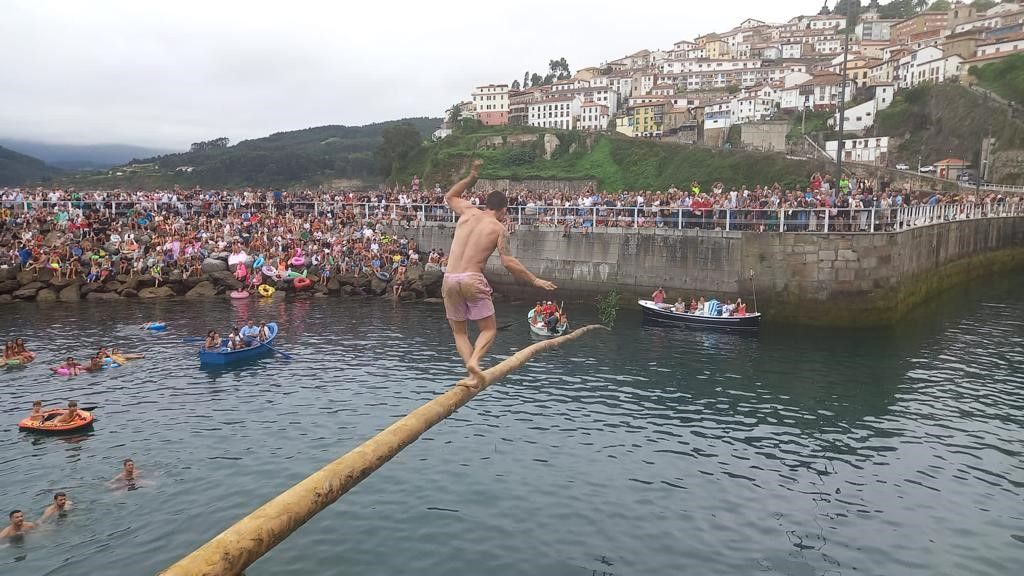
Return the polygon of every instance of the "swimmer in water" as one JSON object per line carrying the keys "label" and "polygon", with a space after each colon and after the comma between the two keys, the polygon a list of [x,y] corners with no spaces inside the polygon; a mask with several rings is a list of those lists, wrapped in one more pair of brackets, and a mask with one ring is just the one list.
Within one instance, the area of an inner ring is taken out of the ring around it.
{"label": "swimmer in water", "polygon": [[24,535],[27,532],[36,528],[36,524],[25,521],[23,512],[20,510],[14,510],[9,513],[10,524],[0,532],[0,538],[11,538]]}
{"label": "swimmer in water", "polygon": [[68,500],[65,492],[57,492],[54,496],[54,503],[48,506],[39,520],[39,523],[45,522],[48,519],[53,516],[63,517],[66,513],[72,509],[73,503],[69,500]]}
{"label": "swimmer in water", "polygon": [[140,487],[144,483],[139,480],[140,473],[136,470],[134,462],[131,458],[127,458],[122,462],[123,470],[115,477],[106,483],[109,486],[122,488],[126,490],[134,490]]}

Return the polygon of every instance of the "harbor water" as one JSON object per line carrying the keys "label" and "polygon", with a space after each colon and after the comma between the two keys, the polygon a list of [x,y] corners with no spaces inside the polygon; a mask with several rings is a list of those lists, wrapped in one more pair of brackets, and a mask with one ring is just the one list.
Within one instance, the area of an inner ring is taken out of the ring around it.
{"label": "harbor water", "polygon": [[[474,399],[247,570],[247,574],[460,574],[517,575],[824,574],[1017,575],[1024,564],[1024,326],[1024,276],[1017,274],[959,288],[890,328],[865,330],[816,329],[767,323],[758,336],[643,325],[638,312],[622,311],[612,332],[592,334],[535,360]],[[76,508],[19,541],[0,544],[0,575],[155,574],[268,500],[453,384],[463,375],[439,305],[328,298],[284,301],[228,300],[7,305],[0,308],[0,336],[21,337],[40,358],[25,368],[0,371],[0,507],[23,510],[34,522],[58,490],[65,490]],[[247,320],[277,321],[282,329],[274,345],[294,357],[267,356],[228,370],[201,370],[194,345],[181,340]],[[93,432],[51,438],[21,432],[15,426],[35,401],[97,405]],[[147,355],[123,367],[71,378],[51,375],[48,369],[70,354],[82,361],[103,344]],[[487,366],[533,342],[524,318],[532,301],[498,305],[499,334]],[[144,481],[137,490],[121,491],[105,485],[133,457]],[[594,311],[569,308],[574,326],[596,321]],[[167,320],[167,332],[147,332],[138,327],[149,320]]]}

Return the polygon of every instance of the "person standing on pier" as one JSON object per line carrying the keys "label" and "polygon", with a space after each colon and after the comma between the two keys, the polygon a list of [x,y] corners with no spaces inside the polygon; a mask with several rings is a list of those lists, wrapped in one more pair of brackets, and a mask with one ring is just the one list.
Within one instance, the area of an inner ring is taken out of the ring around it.
{"label": "person standing on pier", "polygon": [[[479,388],[485,381],[479,362],[492,344],[496,335],[495,311],[491,297],[492,291],[483,273],[487,260],[497,247],[502,265],[514,276],[532,285],[549,291],[557,288],[555,284],[537,277],[509,253],[507,231],[503,224],[507,210],[507,198],[503,192],[493,191],[486,198],[483,211],[461,196],[465,191],[473,186],[478,178],[482,160],[474,160],[469,175],[452,186],[445,196],[446,203],[459,216],[442,285],[442,292],[447,318],[451,326],[457,349],[471,377],[459,383],[472,388]],[[470,343],[467,320],[475,320],[480,333],[474,345]]]}

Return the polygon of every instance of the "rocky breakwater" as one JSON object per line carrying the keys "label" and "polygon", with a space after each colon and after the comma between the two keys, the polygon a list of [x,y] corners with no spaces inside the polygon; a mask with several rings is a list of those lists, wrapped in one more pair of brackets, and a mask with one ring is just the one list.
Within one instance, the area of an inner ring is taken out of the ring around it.
{"label": "rocky breakwater", "polygon": [[[201,275],[185,278],[179,270],[165,269],[158,285],[155,277],[149,275],[137,276],[113,274],[98,282],[87,282],[82,277],[56,279],[51,269],[23,270],[18,267],[0,268],[0,303],[31,300],[45,302],[134,298],[146,299],[184,297],[188,298],[227,297],[231,292],[243,289],[243,284],[234,274],[234,265],[228,266],[226,253],[212,256],[203,262]],[[264,283],[276,289],[271,297],[338,296],[342,297],[391,296],[393,292],[393,280],[383,280],[372,274],[355,277],[350,274],[332,277],[325,285],[314,282],[310,286],[297,288],[294,278],[264,278]],[[401,301],[413,301],[440,297],[442,274],[439,270],[427,270],[420,264],[408,268],[400,297]],[[309,279],[320,278],[320,270],[310,266],[305,273]]]}

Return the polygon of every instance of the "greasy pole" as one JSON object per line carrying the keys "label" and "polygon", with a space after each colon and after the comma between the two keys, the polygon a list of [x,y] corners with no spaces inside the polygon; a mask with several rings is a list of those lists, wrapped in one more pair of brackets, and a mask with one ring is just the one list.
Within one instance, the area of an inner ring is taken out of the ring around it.
{"label": "greasy pole", "polygon": [[478,392],[522,366],[536,354],[576,339],[588,332],[605,327],[600,325],[588,325],[565,335],[533,344],[483,372],[486,382],[476,389],[464,385],[465,380],[410,413],[373,437],[271,500],[162,572],[166,576],[237,576],[315,515],[337,500],[436,424],[470,401]]}

